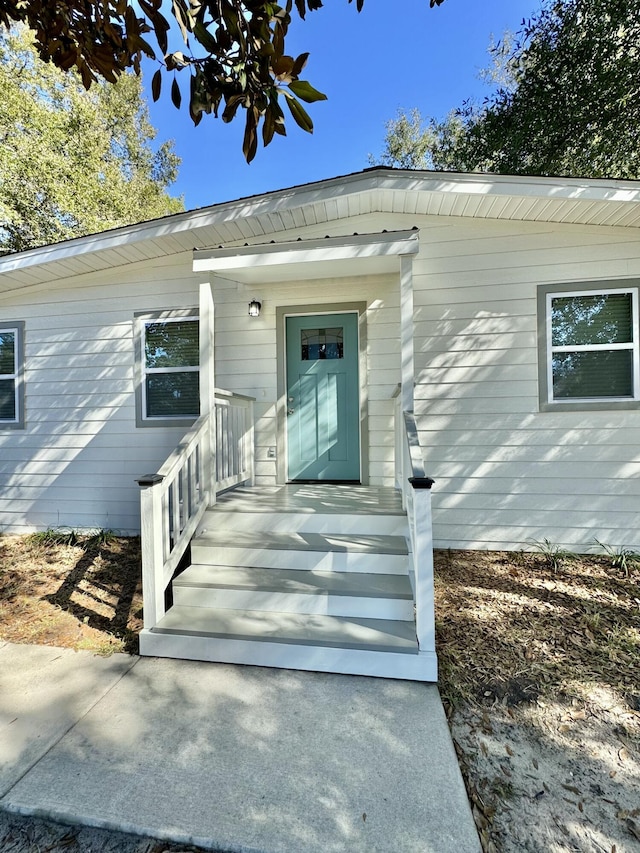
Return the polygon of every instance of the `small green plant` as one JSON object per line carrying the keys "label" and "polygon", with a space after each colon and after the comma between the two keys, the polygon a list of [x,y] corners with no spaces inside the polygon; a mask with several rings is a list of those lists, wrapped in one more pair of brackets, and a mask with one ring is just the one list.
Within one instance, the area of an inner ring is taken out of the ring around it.
{"label": "small green plant", "polygon": [[117,539],[117,535],[112,529],[99,529],[89,535],[86,541],[87,546],[89,545],[94,546],[98,546],[111,543]]}
{"label": "small green plant", "polygon": [[32,545],[48,546],[63,545],[73,546],[78,544],[78,535],[73,529],[67,528],[59,528],[51,529],[51,528],[44,531],[37,532],[30,534],[26,537],[26,541]]}
{"label": "small green plant", "polygon": [[624,546],[611,546],[594,539],[595,544],[599,547],[610,561],[613,568],[622,570],[627,578],[630,577],[630,569],[640,564],[640,552]]}
{"label": "small green plant", "polygon": [[111,530],[97,529],[90,531],[77,531],[71,528],[62,527],[54,528],[30,534],[26,537],[28,544],[45,547],[58,546],[79,546],[83,549],[100,546],[112,542],[117,538],[115,532]]}
{"label": "small green plant", "polygon": [[547,567],[553,570],[554,572],[559,570],[564,562],[576,559],[576,555],[572,552],[565,549],[560,545],[551,542],[547,537],[541,540],[531,539],[527,540],[533,550],[539,553],[543,558]]}

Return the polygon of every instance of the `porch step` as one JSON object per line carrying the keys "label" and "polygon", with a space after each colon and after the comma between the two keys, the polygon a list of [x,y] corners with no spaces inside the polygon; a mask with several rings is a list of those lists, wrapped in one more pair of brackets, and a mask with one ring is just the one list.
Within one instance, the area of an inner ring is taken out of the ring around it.
{"label": "porch step", "polygon": [[201,526],[210,530],[222,529],[256,531],[260,530],[289,533],[301,531],[332,534],[393,535],[407,535],[407,519],[398,495],[394,490],[370,487],[307,485],[290,485],[285,487],[239,488],[221,496],[215,506],[208,510]]}
{"label": "porch step", "polygon": [[366,619],[276,612],[259,612],[252,610],[225,610],[215,611],[205,608],[174,605],[153,629],[152,633],[192,635],[254,641],[258,639],[267,642],[310,646],[361,649],[409,654],[417,654],[418,650],[414,624],[399,620]]}
{"label": "porch step", "polygon": [[419,652],[412,622],[350,619],[326,616],[303,616],[286,613],[257,613],[253,611],[213,611],[203,608],[173,606],[155,628],[140,632],[140,654],[225,663],[251,665],[424,681],[437,681],[437,660],[434,652]]}
{"label": "porch step", "polygon": [[406,539],[401,536],[338,534],[326,534],[309,532],[277,533],[262,531],[253,532],[240,530],[211,532],[204,530],[191,543],[192,562],[200,564],[341,572],[363,572],[371,574],[407,574],[408,549]]}
{"label": "porch step", "polygon": [[193,564],[173,580],[173,604],[213,608],[313,614],[348,617],[413,621],[413,595],[408,576],[361,573],[346,573],[247,567],[227,567]]}

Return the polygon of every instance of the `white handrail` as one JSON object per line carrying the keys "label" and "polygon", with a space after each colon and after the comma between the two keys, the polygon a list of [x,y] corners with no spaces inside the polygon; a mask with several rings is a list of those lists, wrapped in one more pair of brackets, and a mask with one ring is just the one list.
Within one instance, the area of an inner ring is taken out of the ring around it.
{"label": "white handrail", "polygon": [[144,628],[149,629],[156,625],[165,613],[165,591],[205,513],[217,493],[240,483],[253,483],[254,473],[253,422],[253,399],[216,388],[214,420],[207,414],[200,417],[156,473],[137,479],[141,490],[141,528],[144,618]]}
{"label": "white handrail", "polygon": [[431,490],[434,481],[426,475],[426,470],[421,450],[415,417],[412,412],[402,412],[398,398],[396,409],[395,431],[396,435],[396,484],[401,489],[403,506],[407,512],[410,543],[410,575],[414,594],[416,621],[416,634],[420,651],[435,652],[434,568],[433,557]]}

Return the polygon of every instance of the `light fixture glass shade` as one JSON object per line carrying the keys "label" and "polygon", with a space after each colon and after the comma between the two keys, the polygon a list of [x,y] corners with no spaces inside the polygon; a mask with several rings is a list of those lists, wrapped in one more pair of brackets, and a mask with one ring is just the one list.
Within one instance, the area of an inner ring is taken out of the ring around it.
{"label": "light fixture glass shade", "polygon": [[254,317],[259,317],[262,305],[260,301],[254,299],[249,302],[248,308],[248,312],[249,316]]}

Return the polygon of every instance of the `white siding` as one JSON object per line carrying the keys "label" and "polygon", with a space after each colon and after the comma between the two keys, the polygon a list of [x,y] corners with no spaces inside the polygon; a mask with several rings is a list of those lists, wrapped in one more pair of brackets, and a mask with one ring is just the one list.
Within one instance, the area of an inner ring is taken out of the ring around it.
{"label": "white siding", "polygon": [[2,529],[21,532],[52,527],[105,528],[129,533],[139,531],[139,490],[134,479],[156,470],[177,443],[184,429],[135,429],[134,312],[177,307],[198,307],[197,279],[191,272],[191,254],[187,253],[162,262],[148,261],[115,270],[76,277],[52,290],[39,287],[0,301],[0,318],[25,320],[26,429],[0,431],[0,522]]}
{"label": "white siding", "polygon": [[440,547],[524,549],[545,538],[578,551],[592,547],[595,538],[608,544],[640,547],[640,411],[538,412],[536,288],[538,284],[640,276],[640,241],[633,230],[524,223],[479,222],[461,219],[434,222],[432,218],[421,223],[421,253],[414,266],[415,312],[416,413],[429,474],[437,481],[433,489],[435,542]]}
{"label": "white siding", "polygon": [[[640,411],[539,412],[536,289],[539,284],[640,277],[640,241],[635,229],[379,213],[318,225],[314,210],[283,212],[291,228],[286,237],[316,237],[420,226],[421,251],[414,262],[416,411],[429,474],[437,481],[433,489],[435,541],[440,547],[519,548],[543,538],[580,550],[589,547],[595,538],[613,545],[640,546]],[[190,251],[160,260],[144,260],[106,272],[87,273],[53,287],[34,283],[0,302],[0,321],[25,320],[26,430],[0,430],[0,523],[5,531],[64,526],[139,530],[138,476],[155,471],[180,438],[182,429],[135,428],[134,312],[197,306],[200,277],[192,275]],[[393,482],[393,428],[391,395],[399,380],[399,295],[396,275],[348,277],[338,271],[335,278],[250,286],[221,282],[216,285],[216,386],[256,397],[257,482],[274,483],[277,466],[268,449],[276,446],[276,309],[280,306],[367,304],[367,400],[370,482],[389,485]],[[336,216],[358,213],[357,198],[336,200]],[[247,303],[254,296],[264,303],[259,319],[247,317]]]}

